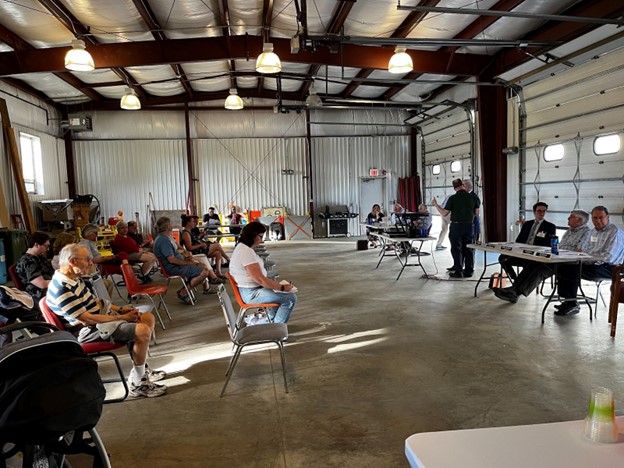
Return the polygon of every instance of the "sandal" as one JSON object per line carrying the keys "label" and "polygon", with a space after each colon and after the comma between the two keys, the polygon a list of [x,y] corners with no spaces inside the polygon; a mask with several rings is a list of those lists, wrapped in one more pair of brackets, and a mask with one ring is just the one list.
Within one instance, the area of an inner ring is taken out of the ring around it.
{"label": "sandal", "polygon": [[192,303],[191,299],[188,294],[186,295],[182,295],[179,290],[177,293],[178,298],[186,304],[189,305],[193,304]]}

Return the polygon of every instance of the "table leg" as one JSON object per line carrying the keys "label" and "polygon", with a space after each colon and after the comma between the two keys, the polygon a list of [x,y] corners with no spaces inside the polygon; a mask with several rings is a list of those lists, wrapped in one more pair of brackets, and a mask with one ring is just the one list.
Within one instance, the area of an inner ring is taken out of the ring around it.
{"label": "table leg", "polygon": [[553,266],[554,273],[553,274],[555,278],[554,285],[552,289],[551,293],[548,297],[546,302],[542,310],[542,319],[541,321],[543,325],[545,321],[545,313],[547,309],[549,304],[551,303],[556,291],[558,292],[557,268],[557,266],[556,262]]}
{"label": "table leg", "polygon": [[378,268],[384,257],[386,253],[386,250],[387,244],[385,239],[381,237],[377,236],[377,238],[381,243],[381,250],[379,256],[379,260],[376,266],[376,270]]}

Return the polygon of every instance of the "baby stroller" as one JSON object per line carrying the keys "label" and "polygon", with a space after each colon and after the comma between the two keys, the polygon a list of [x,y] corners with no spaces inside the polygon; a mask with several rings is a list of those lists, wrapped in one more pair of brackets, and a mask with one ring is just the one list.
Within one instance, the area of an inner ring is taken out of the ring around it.
{"label": "baby stroller", "polygon": [[[94,429],[101,415],[105,390],[98,373],[96,362],[84,354],[81,347],[73,335],[43,322],[22,322],[0,328],[0,334],[27,329],[38,335],[7,344],[0,351],[0,468],[6,468],[8,459],[21,453],[22,467],[72,467],[67,455],[80,454],[81,463],[85,457],[93,458],[93,468],[111,467],[104,445]],[[20,466],[11,462],[9,466]]]}

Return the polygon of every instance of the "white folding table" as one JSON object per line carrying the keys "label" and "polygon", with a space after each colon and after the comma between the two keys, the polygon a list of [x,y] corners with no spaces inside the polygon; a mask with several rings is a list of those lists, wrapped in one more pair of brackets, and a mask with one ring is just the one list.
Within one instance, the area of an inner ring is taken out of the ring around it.
{"label": "white folding table", "polygon": [[620,438],[617,444],[603,444],[592,442],[583,436],[584,421],[575,421],[530,425],[433,432],[414,434],[405,440],[405,454],[412,468],[550,468],[624,468],[624,415],[616,418],[620,429]]}

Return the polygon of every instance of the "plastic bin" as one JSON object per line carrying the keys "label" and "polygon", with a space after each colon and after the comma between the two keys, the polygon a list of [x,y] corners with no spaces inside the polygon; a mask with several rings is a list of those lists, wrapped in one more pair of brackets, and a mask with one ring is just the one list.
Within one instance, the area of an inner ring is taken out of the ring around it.
{"label": "plastic bin", "polygon": [[0,229],[0,237],[4,242],[4,247],[7,267],[16,263],[27,249],[26,234],[28,233],[24,230],[18,230]]}

